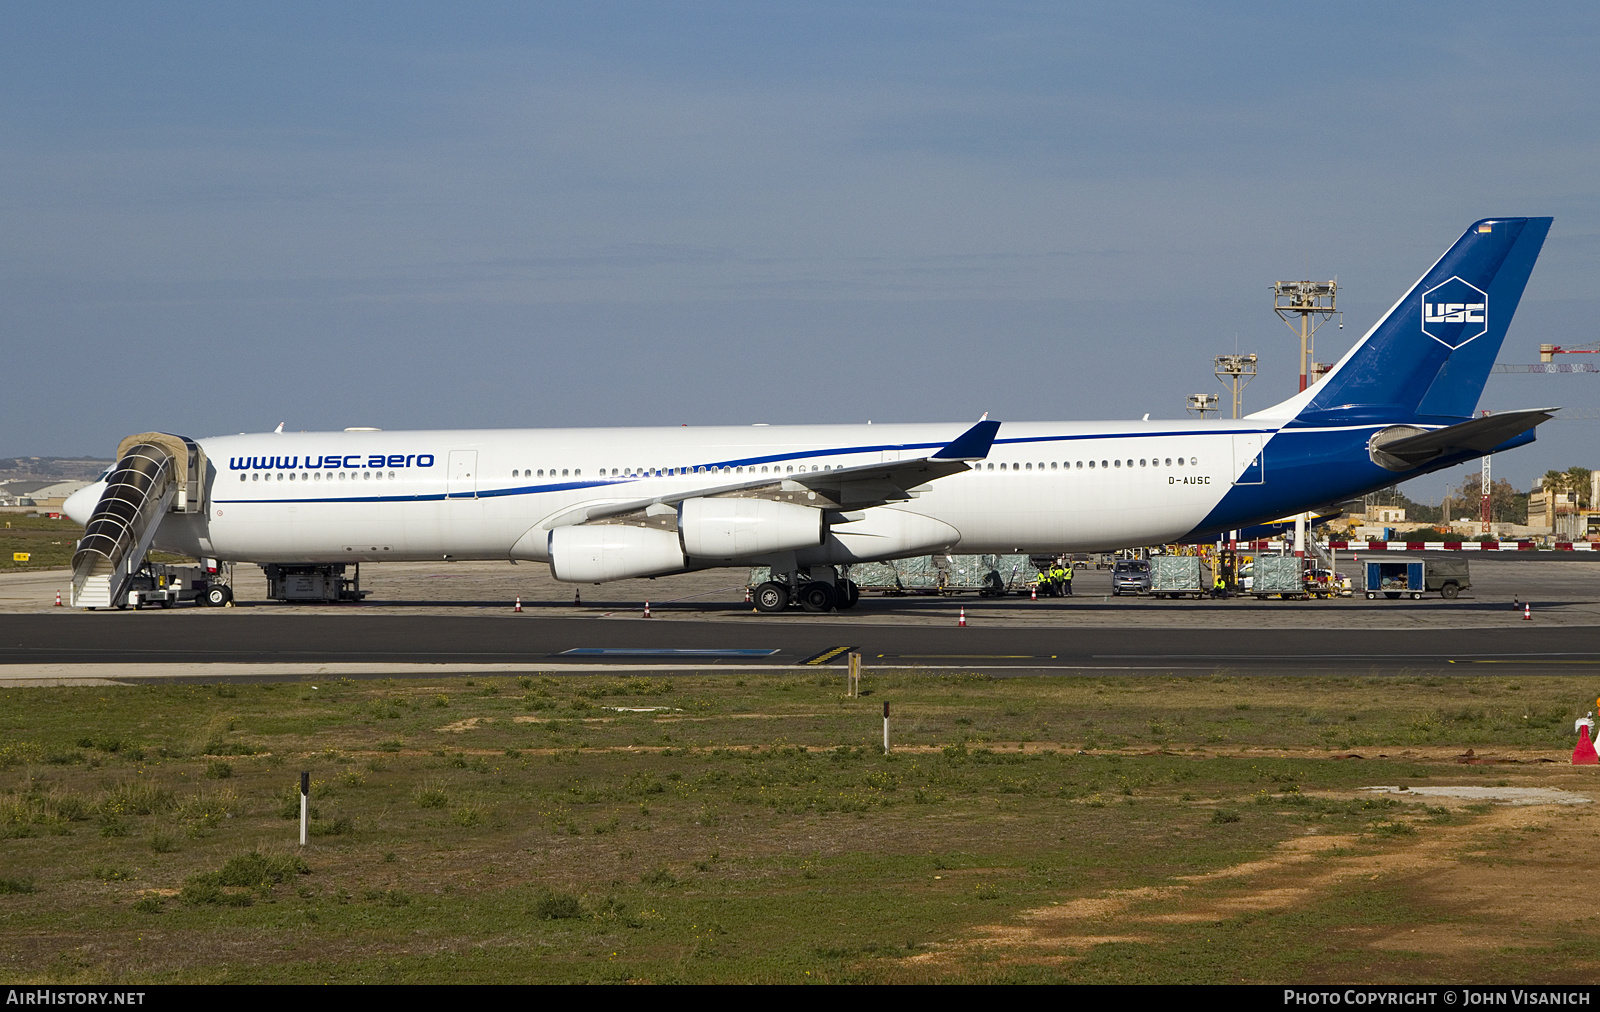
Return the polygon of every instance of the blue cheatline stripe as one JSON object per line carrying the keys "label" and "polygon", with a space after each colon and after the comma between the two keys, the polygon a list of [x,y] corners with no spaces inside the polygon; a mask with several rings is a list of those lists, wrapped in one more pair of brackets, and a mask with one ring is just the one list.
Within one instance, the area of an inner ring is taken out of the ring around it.
{"label": "blue cheatline stripe", "polygon": [[765,657],[778,653],[779,649],[695,648],[573,648],[559,652],[558,656],[608,656],[631,657]]}
{"label": "blue cheatline stripe", "polygon": [[[489,498],[617,486],[640,482],[648,476],[637,475],[606,477],[590,481],[577,481],[479,490],[475,493],[441,493],[385,496],[242,499],[212,499],[218,504],[269,503],[359,503],[437,501],[447,499]],[[834,457],[890,450],[914,450],[943,448],[947,443],[923,443],[919,444],[890,444],[820,449],[747,458],[735,458],[698,465],[685,465],[681,474],[656,476],[675,478],[698,477],[709,472],[695,473],[693,467],[715,468],[747,466],[806,458]],[[1280,430],[1273,427],[1199,431],[1122,432],[995,439],[995,444],[1020,444],[1086,441],[1133,438],[1161,438],[1204,435],[1273,434]],[[759,476],[744,475],[747,479]]]}

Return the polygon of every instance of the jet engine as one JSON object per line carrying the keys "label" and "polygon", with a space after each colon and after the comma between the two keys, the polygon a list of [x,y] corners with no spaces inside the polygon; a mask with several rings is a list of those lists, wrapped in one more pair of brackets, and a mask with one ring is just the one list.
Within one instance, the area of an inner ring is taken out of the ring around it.
{"label": "jet engine", "polygon": [[652,576],[683,570],[685,562],[677,534],[668,530],[619,524],[594,524],[558,527],[550,531],[548,546],[552,573],[559,581],[598,583],[627,578]]}
{"label": "jet engine", "polygon": [[728,497],[686,499],[679,507],[678,525],[684,552],[694,559],[726,561],[751,556],[814,547],[823,543],[825,532],[822,510],[814,507],[764,499]]}

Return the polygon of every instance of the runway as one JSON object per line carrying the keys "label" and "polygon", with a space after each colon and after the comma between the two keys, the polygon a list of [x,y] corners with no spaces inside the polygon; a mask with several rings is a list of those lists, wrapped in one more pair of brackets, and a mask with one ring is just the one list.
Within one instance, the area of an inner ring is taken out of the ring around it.
{"label": "runway", "polygon": [[853,624],[847,620],[800,623],[741,615],[722,620],[473,616],[210,613],[204,621],[181,621],[182,613],[0,614],[0,684],[36,680],[186,678],[408,677],[477,671],[588,674],[599,672],[815,669],[843,665],[849,652],[859,651],[867,667],[981,671],[1001,678],[1033,675],[1288,674],[1538,674],[1600,672],[1600,630],[1593,626],[1369,629],[1105,628]]}

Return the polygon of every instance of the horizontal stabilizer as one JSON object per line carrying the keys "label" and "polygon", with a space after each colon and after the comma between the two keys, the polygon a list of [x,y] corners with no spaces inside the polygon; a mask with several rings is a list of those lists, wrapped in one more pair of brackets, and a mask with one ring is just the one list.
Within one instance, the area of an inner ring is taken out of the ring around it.
{"label": "horizontal stabilizer", "polygon": [[1551,419],[1559,407],[1501,412],[1432,431],[1421,431],[1411,426],[1392,426],[1375,434],[1369,444],[1369,452],[1374,462],[1391,471],[1412,470],[1444,457],[1486,454],[1510,439]]}

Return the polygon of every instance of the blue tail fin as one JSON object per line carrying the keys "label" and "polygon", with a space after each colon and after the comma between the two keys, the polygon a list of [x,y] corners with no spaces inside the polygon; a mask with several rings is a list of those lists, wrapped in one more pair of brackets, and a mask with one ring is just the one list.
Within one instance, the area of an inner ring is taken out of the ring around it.
{"label": "blue tail fin", "polygon": [[1251,417],[1290,418],[1310,424],[1405,420],[1451,422],[1471,417],[1553,219],[1547,217],[1486,219],[1475,223],[1349,352],[1322,380],[1292,399]]}

